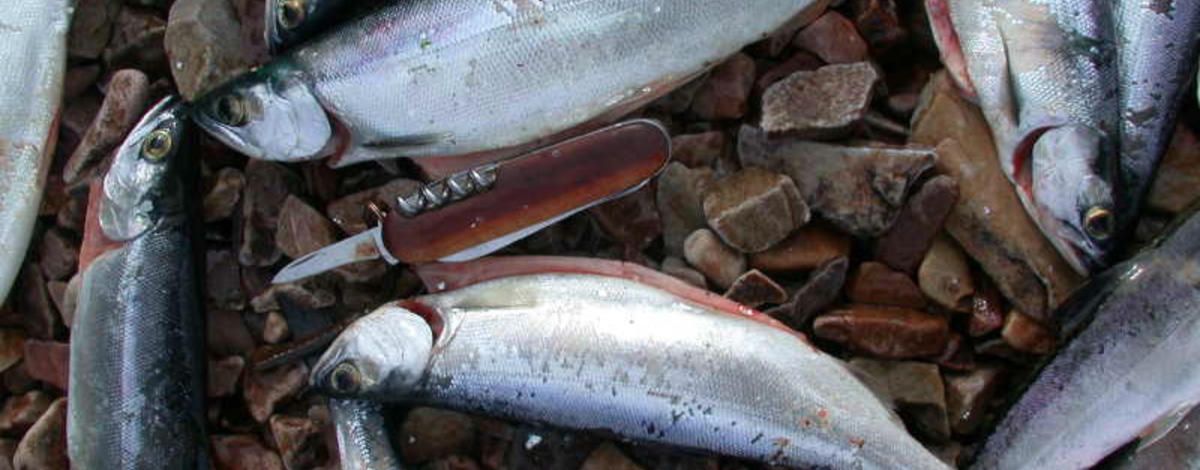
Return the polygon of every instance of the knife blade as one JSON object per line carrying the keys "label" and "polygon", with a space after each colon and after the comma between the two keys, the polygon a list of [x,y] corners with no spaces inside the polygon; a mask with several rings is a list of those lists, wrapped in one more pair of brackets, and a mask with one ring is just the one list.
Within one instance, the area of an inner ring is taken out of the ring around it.
{"label": "knife blade", "polygon": [[637,119],[620,123],[507,160],[462,172],[427,184],[410,194],[391,201],[379,224],[368,230],[298,258],[281,270],[272,283],[292,282],[360,261],[382,259],[391,264],[470,260],[491,253],[581,211],[638,190],[666,166],[671,152],[669,134],[657,121]]}

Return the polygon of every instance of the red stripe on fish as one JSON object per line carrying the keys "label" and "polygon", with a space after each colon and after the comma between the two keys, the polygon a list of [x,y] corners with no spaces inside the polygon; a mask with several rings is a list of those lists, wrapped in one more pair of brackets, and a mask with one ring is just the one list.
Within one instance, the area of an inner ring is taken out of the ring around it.
{"label": "red stripe on fish", "polygon": [[120,247],[122,243],[110,239],[104,234],[99,221],[99,208],[103,195],[103,178],[97,178],[90,184],[84,231],[80,249],[79,264],[78,272],[83,273],[94,259],[106,252]]}

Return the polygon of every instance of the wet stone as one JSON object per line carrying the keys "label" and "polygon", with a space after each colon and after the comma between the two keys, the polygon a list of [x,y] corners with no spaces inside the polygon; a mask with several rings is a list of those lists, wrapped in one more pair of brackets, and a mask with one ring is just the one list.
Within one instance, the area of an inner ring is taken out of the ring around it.
{"label": "wet stone", "polygon": [[67,390],[69,359],[69,343],[29,339],[24,342],[24,362],[25,370],[32,379],[44,382],[60,390]]}
{"label": "wet stone", "polygon": [[204,195],[203,203],[204,222],[213,222],[227,219],[233,215],[236,208],[241,199],[242,191],[245,185],[245,177],[239,169],[227,167],[219,170],[212,178],[208,192]]}
{"label": "wet stone", "polygon": [[846,276],[849,263],[845,257],[838,257],[825,262],[814,269],[805,282],[795,293],[789,303],[784,305],[774,316],[792,328],[799,330],[806,330],[809,323],[816,314],[823,312],[831,306],[839,299]]}
{"label": "wet stone", "polygon": [[99,173],[99,165],[120,143],[141,118],[149,103],[149,80],[144,73],[135,69],[124,69],[115,73],[109,81],[103,103],[95,117],[67,162],[63,172],[63,181],[71,186],[85,183]]}
{"label": "wet stone", "polygon": [[230,310],[241,310],[245,304],[245,295],[242,289],[240,271],[240,267],[235,255],[229,250],[208,250],[205,255],[206,271],[206,292],[209,302],[218,308]]}
{"label": "wet stone", "polygon": [[947,370],[963,371],[972,370],[976,367],[974,352],[971,346],[962,334],[957,332],[952,332],[947,342],[946,347],[933,361]]}
{"label": "wet stone", "polygon": [[714,180],[713,171],[709,169],[691,169],[678,162],[670,162],[657,179],[656,204],[658,208],[662,224],[665,253],[674,256],[683,256],[685,239],[696,230],[707,226],[703,211],[702,200]]}
{"label": "wet stone", "polygon": [[684,243],[684,256],[687,261],[716,285],[723,289],[728,289],[746,269],[746,261],[745,256],[724,244],[716,234],[707,229],[701,229],[692,233]]}
{"label": "wet stone", "polygon": [[729,140],[725,133],[720,131],[711,131],[703,133],[677,135],[672,137],[671,147],[672,151],[671,160],[679,162],[690,168],[701,168],[710,167],[716,160],[724,155],[729,144]]}
{"label": "wet stone", "polygon": [[738,53],[716,67],[710,72],[709,77],[696,93],[691,103],[691,110],[694,115],[705,120],[737,119],[746,114],[748,98],[755,79],[755,61],[746,54]]}
{"label": "wet stone", "polygon": [[849,2],[853,19],[858,31],[875,52],[886,51],[903,42],[908,36],[897,13],[897,7],[894,0],[853,0]]}
{"label": "wet stone", "polygon": [[344,196],[329,203],[326,207],[326,214],[342,231],[349,235],[355,235],[368,229],[368,221],[364,219],[365,208],[369,203],[374,201],[386,203],[390,206],[394,205],[397,197],[409,195],[420,187],[420,182],[413,180],[401,178],[390,181],[383,185]]}
{"label": "wet stone", "polygon": [[994,367],[982,367],[969,373],[961,374],[946,374],[946,401],[953,431],[959,435],[969,435],[975,432],[982,423],[987,411],[987,405],[998,390],[1001,382],[1001,369]]}
{"label": "wet stone", "polygon": [[1183,211],[1194,201],[1200,198],[1200,138],[1186,125],[1181,123],[1177,127],[1172,140],[1157,170],[1146,201],[1148,208],[1170,213],[1178,213]]}
{"label": "wet stone", "polygon": [[206,395],[210,398],[215,398],[231,396],[236,392],[239,381],[246,364],[245,359],[236,355],[208,361],[208,370],[206,388]]}
{"label": "wet stone", "polygon": [[21,272],[21,289],[17,304],[18,308],[21,313],[21,321],[27,333],[32,337],[42,339],[53,339],[60,329],[60,318],[52,307],[41,271],[36,264],[27,263]]}
{"label": "wet stone", "polygon": [[154,13],[139,9],[124,7],[118,16],[115,25],[112,39],[104,52],[104,60],[108,69],[128,67],[137,68],[151,75],[157,76],[170,74],[164,44],[166,21]]}
{"label": "wet stone", "polygon": [[179,90],[185,100],[192,101],[204,93],[218,86],[245,71],[252,65],[245,48],[240,41],[240,25],[230,2],[226,1],[191,0],[176,0],[171,7],[165,37],[165,48],[171,64],[171,70]]}
{"label": "wet stone", "polygon": [[239,355],[248,355],[255,347],[255,341],[246,326],[239,311],[210,308],[207,312],[207,337],[208,353],[218,356]]}
{"label": "wet stone", "polygon": [[277,311],[273,311],[267,314],[265,323],[263,329],[263,340],[269,344],[277,344],[287,340],[291,336],[287,321],[283,315]]}
{"label": "wet stone", "polygon": [[296,259],[333,243],[337,240],[336,230],[333,224],[318,211],[295,196],[289,196],[285,201],[281,210],[275,235],[276,244],[281,251],[290,258]]}
{"label": "wet stone", "polygon": [[770,273],[791,273],[811,270],[831,260],[849,255],[851,247],[851,240],[822,224],[808,224],[768,250],[750,255],[749,260],[750,267]]}
{"label": "wet stone", "polygon": [[217,435],[211,437],[212,455],[215,470],[284,470],[281,459],[276,453],[266,448],[254,435]]}
{"label": "wet stone", "polygon": [[851,301],[858,303],[885,305],[921,309],[926,306],[926,301],[920,290],[908,275],[892,270],[882,263],[874,262],[863,262],[847,282],[846,292]]}
{"label": "wet stone", "polygon": [[590,453],[579,470],[642,470],[642,468],[633,461],[610,442],[605,442]]}
{"label": "wet stone", "polygon": [[1001,336],[1007,344],[1019,351],[1035,354],[1046,354],[1054,350],[1055,344],[1055,339],[1050,329],[1028,316],[1016,310],[1011,310],[1006,317],[1001,332]]}
{"label": "wet stone", "polygon": [[303,363],[294,363],[263,372],[251,370],[247,373],[243,391],[247,406],[253,418],[260,423],[267,421],[277,405],[291,399],[299,393],[307,383],[308,369]]}
{"label": "wet stone", "polygon": [[636,191],[617,199],[596,206],[588,210],[603,231],[624,246],[636,251],[641,251],[662,234],[662,223],[655,202],[655,193],[649,184]]}
{"label": "wet stone", "polygon": [[829,65],[813,71],[798,71],[767,88],[763,95],[762,128],[771,136],[789,136],[808,139],[834,139],[846,136],[860,123],[866,114],[880,77],[879,73],[872,64],[865,62],[848,64]]}
{"label": "wet stone", "polygon": [[63,100],[67,101],[73,100],[94,87],[100,75],[101,69],[99,65],[92,64],[90,65],[82,65],[69,67],[64,77],[63,92]]}
{"label": "wet stone", "polygon": [[1000,294],[991,282],[982,278],[980,284],[971,300],[971,315],[968,325],[968,334],[973,337],[981,337],[1002,327],[1004,323],[1004,313],[1002,309]]}
{"label": "wet stone", "polygon": [[795,46],[815,54],[827,63],[834,64],[858,62],[868,59],[868,46],[857,30],[853,22],[835,11],[830,10],[798,32],[793,42]]}
{"label": "wet stone", "polygon": [[270,266],[279,261],[282,254],[275,242],[274,235],[278,227],[281,209],[289,196],[299,191],[301,184],[300,178],[280,164],[251,158],[245,168],[246,187],[243,195],[239,261],[243,266]]}
{"label": "wet stone", "polygon": [[782,241],[797,228],[807,223],[809,216],[808,207],[801,198],[798,190],[790,178],[756,167],[749,167],[717,181],[703,200],[703,208],[708,224],[717,235],[730,246],[746,253],[761,252]]}
{"label": "wet stone", "polygon": [[687,265],[685,261],[680,258],[671,256],[664,259],[661,265],[661,270],[665,273],[700,288],[707,288],[706,280],[703,274]]}
{"label": "wet stone", "polygon": [[922,292],[944,308],[959,312],[971,312],[972,296],[975,292],[974,282],[966,256],[954,241],[944,236],[940,236],[935,241],[922,262],[918,271],[918,281]]}
{"label": "wet stone", "polygon": [[450,456],[471,449],[475,444],[476,427],[472,417],[461,413],[434,408],[418,407],[409,412],[401,425],[398,440],[400,444],[400,451],[406,462],[420,463]]}
{"label": "wet stone", "polygon": [[26,432],[45,412],[50,406],[53,398],[41,391],[33,390],[21,395],[12,396],[6,399],[0,412],[0,433],[9,436],[19,436]]}
{"label": "wet stone", "polygon": [[929,179],[910,197],[891,228],[876,241],[874,248],[874,255],[876,259],[885,263],[897,270],[912,273],[916,271],[937,234],[941,231],[946,218],[957,202],[959,190],[956,181],[951,177],[940,175]]}
{"label": "wet stone", "polygon": [[736,279],[724,295],[726,298],[753,308],[757,308],[765,304],[782,304],[788,300],[787,292],[774,281],[760,271],[756,270],[750,270]]}
{"label": "wet stone", "polygon": [[275,415],[270,418],[269,427],[284,466],[287,470],[296,470],[312,468],[316,464],[321,444],[321,437],[317,426],[310,418],[281,415]]}
{"label": "wet stone", "polygon": [[255,312],[263,313],[281,310],[284,304],[288,303],[305,310],[317,310],[333,306],[337,300],[336,295],[330,290],[311,281],[303,281],[297,283],[273,284],[263,293],[251,300],[251,306]]}
{"label": "wet stone", "polygon": [[817,57],[807,51],[797,51],[793,55],[783,62],[772,67],[758,77],[754,86],[754,96],[761,97],[770,86],[788,77],[797,72],[806,71],[814,71],[826,64]]}
{"label": "wet stone", "polygon": [[4,328],[0,330],[0,373],[12,367],[23,358],[25,337],[24,332],[18,329]]}
{"label": "wet stone", "polygon": [[46,232],[42,239],[39,251],[39,264],[43,273],[48,280],[62,280],[74,273],[79,257],[79,245],[59,230],[51,229]]}
{"label": "wet stone", "polygon": [[908,309],[859,305],[852,305],[842,309],[838,309],[814,319],[813,331],[817,337],[842,344],[854,351],[881,358],[898,359],[933,356],[942,352],[949,337],[949,326],[946,318]]}
{"label": "wet stone", "polygon": [[943,380],[937,365],[927,363],[907,361],[882,361],[857,358],[850,361],[851,366],[865,372],[884,388],[900,409],[902,415],[919,433],[936,440],[944,440],[950,438],[950,430]]}
{"label": "wet stone", "polygon": [[17,447],[13,457],[13,469],[18,470],[67,470],[69,466],[66,451],[66,397],[54,401],[23,437]]}
{"label": "wet stone", "polygon": [[111,35],[114,21],[121,8],[121,0],[81,0],[76,3],[68,38],[67,50],[70,57],[82,59],[95,59],[99,58]]}

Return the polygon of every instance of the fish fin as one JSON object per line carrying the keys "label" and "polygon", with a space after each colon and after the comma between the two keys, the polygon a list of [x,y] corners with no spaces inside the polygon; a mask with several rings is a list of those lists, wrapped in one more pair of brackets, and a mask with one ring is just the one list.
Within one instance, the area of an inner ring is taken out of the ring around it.
{"label": "fish fin", "polygon": [[954,0],[925,0],[927,14],[932,32],[943,62],[954,82],[967,98],[977,98],[977,92],[968,72],[966,58],[958,35],[954,28],[953,22],[950,14],[950,3]]}
{"label": "fish fin", "polygon": [[1179,406],[1164,415],[1152,423],[1147,428],[1143,430],[1138,439],[1137,451],[1140,451],[1150,446],[1170,433],[1175,427],[1179,425],[1192,409],[1196,406],[1197,402],[1189,402]]}

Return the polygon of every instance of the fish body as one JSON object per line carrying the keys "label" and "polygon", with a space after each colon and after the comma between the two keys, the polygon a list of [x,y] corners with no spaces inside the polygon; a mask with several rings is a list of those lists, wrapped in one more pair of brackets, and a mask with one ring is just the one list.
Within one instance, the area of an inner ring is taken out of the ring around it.
{"label": "fish body", "polygon": [[1200,216],[1192,215],[1179,224],[1171,235],[1126,262],[1114,266],[1083,286],[1056,315],[1068,331],[1079,331],[1044,368],[986,442],[973,469],[978,470],[1036,469],[1047,470],[1072,470],[1088,468],[1146,431],[1181,414],[1200,401],[1200,332],[1200,228]]}
{"label": "fish body", "polygon": [[66,39],[72,16],[73,0],[32,0],[15,2],[5,6],[5,12],[0,21],[0,189],[0,265],[0,303],[5,299],[19,271],[31,237],[54,148],[66,61]]}
{"label": "fish body", "polygon": [[1200,409],[1193,409],[1177,426],[1160,440],[1136,451],[1126,458],[1121,459],[1116,463],[1107,469],[1116,470],[1200,470],[1200,421]]}
{"label": "fish body", "polygon": [[189,191],[182,185],[190,162],[186,153],[188,124],[177,98],[167,98],[148,113],[117,151],[113,164],[91,204],[99,207],[89,208],[90,225],[103,233],[87,233],[87,237],[105,237],[114,247],[95,257],[85,266],[74,319],[70,352],[67,451],[73,467],[120,470],[149,469],[208,469],[204,400],[205,386],[204,326],[188,203]]}
{"label": "fish body", "polygon": [[351,325],[334,343],[314,368],[311,384],[329,394],[442,407],[575,429],[608,432],[620,438],[659,443],[778,464],[836,469],[949,469],[911,437],[891,412],[839,361],[822,353],[789,330],[701,304],[630,279],[589,274],[563,273],[508,276],[455,290],[386,305]]}
{"label": "fish body", "polygon": [[382,158],[464,155],[510,148],[570,130],[598,119],[616,119],[694,77],[750,43],[763,38],[795,16],[822,8],[827,0],[756,0],[737,2],[718,0],[501,0],[490,2],[463,0],[396,1],[299,47],[270,65],[212,93],[200,104],[198,123],[218,139],[252,157],[280,160],[304,160],[336,153],[339,165]]}
{"label": "fish body", "polygon": [[385,422],[382,405],[371,400],[339,399],[330,399],[331,417],[334,423],[339,450],[341,469],[346,470],[401,470],[401,463],[392,446]]}

